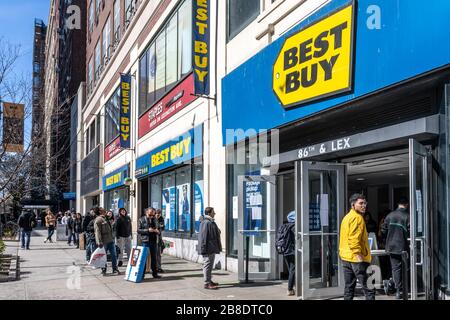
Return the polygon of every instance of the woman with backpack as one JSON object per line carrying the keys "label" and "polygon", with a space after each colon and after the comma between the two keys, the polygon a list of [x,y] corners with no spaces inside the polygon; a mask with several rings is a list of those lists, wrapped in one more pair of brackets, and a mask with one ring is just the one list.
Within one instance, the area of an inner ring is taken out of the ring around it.
{"label": "woman with backpack", "polygon": [[295,295],[294,285],[295,279],[295,218],[296,216],[295,211],[291,211],[287,217],[287,222],[285,222],[280,226],[277,234],[276,247],[278,253],[283,255],[288,268],[289,275],[288,280],[288,290],[287,295],[291,296]]}

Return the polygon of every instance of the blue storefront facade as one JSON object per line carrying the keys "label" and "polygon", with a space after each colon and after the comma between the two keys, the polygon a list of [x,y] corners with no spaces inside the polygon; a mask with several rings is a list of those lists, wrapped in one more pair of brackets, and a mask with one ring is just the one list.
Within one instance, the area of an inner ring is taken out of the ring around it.
{"label": "blue storefront facade", "polygon": [[[227,151],[227,203],[228,255],[237,257],[246,244],[245,233],[238,231],[241,216],[235,212],[236,203],[243,200],[241,183],[248,183],[251,176],[255,182],[261,177],[274,182],[275,187],[261,192],[252,201],[261,208],[265,235],[250,238],[250,265],[253,261],[255,279],[262,275],[270,279],[281,279],[286,268],[279,258],[264,249],[273,245],[275,230],[292,210],[296,212],[297,252],[296,256],[298,296],[308,298],[334,295],[342,289],[341,263],[338,257],[339,224],[348,207],[346,199],[353,193],[364,193],[368,198],[374,249],[383,251],[384,245],[379,229],[387,213],[395,208],[400,197],[409,197],[411,221],[409,258],[408,262],[411,272],[409,284],[410,299],[439,299],[449,295],[450,271],[449,160],[450,41],[450,1],[403,1],[333,0],[326,4],[222,78],[222,138]],[[382,280],[391,278],[389,260],[381,253],[372,263],[380,269]],[[261,209],[253,213],[261,218]],[[252,161],[252,151],[259,155]]]}

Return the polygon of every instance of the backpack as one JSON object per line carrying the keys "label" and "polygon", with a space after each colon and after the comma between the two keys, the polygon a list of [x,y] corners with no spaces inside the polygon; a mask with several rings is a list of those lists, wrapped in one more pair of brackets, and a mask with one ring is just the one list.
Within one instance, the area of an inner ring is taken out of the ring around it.
{"label": "backpack", "polygon": [[291,223],[284,223],[284,224],[280,226],[278,230],[275,244],[278,254],[284,254],[288,252],[291,246],[295,243],[293,237],[293,233],[291,232],[291,228],[293,228],[295,224]]}

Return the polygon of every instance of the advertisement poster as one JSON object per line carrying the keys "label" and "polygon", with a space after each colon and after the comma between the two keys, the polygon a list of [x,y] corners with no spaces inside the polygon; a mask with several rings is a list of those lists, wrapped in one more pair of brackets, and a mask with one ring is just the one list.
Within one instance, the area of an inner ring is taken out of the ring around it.
{"label": "advertisement poster", "polygon": [[203,180],[201,180],[194,183],[194,202],[195,222],[195,232],[199,233],[200,223],[200,217],[204,214],[203,193]]}
{"label": "advertisement poster", "polygon": [[[263,206],[261,190],[261,182],[245,182],[245,196],[244,219],[244,230],[260,230],[262,226],[262,208]],[[247,235],[258,235],[259,233],[246,232]]]}
{"label": "advertisement poster", "polygon": [[138,283],[142,281],[144,270],[145,265],[149,251],[148,247],[138,246],[132,247],[132,250],[129,259],[129,261],[125,275],[125,280]]}
{"label": "advertisement poster", "polygon": [[162,194],[162,213],[165,218],[165,229],[168,230],[175,230],[175,195],[176,197],[175,191],[175,187],[169,187],[171,188],[167,188],[163,189]]}
{"label": "advertisement poster", "polygon": [[178,211],[179,217],[179,230],[190,230],[190,185],[191,184],[187,183],[186,184],[178,185],[177,188],[177,194],[179,213]]}

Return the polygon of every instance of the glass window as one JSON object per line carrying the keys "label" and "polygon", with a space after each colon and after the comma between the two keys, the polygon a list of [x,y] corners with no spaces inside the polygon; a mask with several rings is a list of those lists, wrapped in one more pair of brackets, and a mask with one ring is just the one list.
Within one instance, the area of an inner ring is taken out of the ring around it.
{"label": "glass window", "polygon": [[195,233],[199,233],[200,222],[200,218],[204,213],[204,192],[203,169],[203,164],[196,164],[194,167],[194,191],[193,189],[194,195],[194,217]]}
{"label": "glass window", "polygon": [[191,170],[190,166],[186,166],[176,170],[176,181],[177,185],[176,194],[177,208],[178,226],[177,231],[190,231],[191,229],[191,179]]}
{"label": "glass window", "polygon": [[101,42],[100,39],[97,43],[95,50],[95,80],[97,80],[99,78],[100,74],[101,60]]}
{"label": "glass window", "polygon": [[92,88],[91,87],[94,76],[93,65],[93,59],[91,58],[89,63],[88,80],[88,91],[90,92]]}
{"label": "glass window", "polygon": [[148,73],[147,69],[148,65],[148,54],[144,54],[140,60],[139,67],[140,68],[139,73],[139,114],[141,114],[146,110],[147,104],[147,95],[148,77]]}
{"label": "glass window", "polygon": [[97,16],[98,16],[101,9],[101,0],[96,0],[96,12]]}
{"label": "glass window", "polygon": [[89,133],[89,152],[93,150],[94,149],[96,145],[95,140],[95,120],[90,124]]}
{"label": "glass window", "polygon": [[91,34],[93,30],[94,18],[94,2],[92,1],[89,8],[89,31]]}
{"label": "glass window", "polygon": [[103,49],[102,47],[103,55],[103,63],[106,63],[105,59],[106,60],[108,60],[109,56],[109,49],[111,41],[110,19],[110,18],[109,16],[106,22],[103,31]]}
{"label": "glass window", "polygon": [[156,100],[155,90],[156,68],[156,61],[155,44],[153,43],[148,51],[147,56],[147,61],[148,77],[147,79],[148,83],[148,87],[147,104],[146,109],[153,104]]}
{"label": "glass window", "polygon": [[97,114],[96,119],[96,145],[100,144],[100,123],[101,125],[100,120],[101,122],[100,114]]}
{"label": "glass window", "polygon": [[89,127],[88,130],[85,131],[84,139],[85,143],[85,156],[87,156],[89,152]]}
{"label": "glass window", "polygon": [[178,80],[191,71],[192,67],[192,4],[191,0],[186,0],[180,8],[178,12],[179,19],[178,26],[178,52],[180,53],[178,56],[178,69],[179,73]]}
{"label": "glass window", "polygon": [[253,21],[258,15],[260,11],[260,0],[228,0],[228,39],[230,40],[235,36]]}
{"label": "glass window", "polygon": [[169,22],[167,26],[166,33],[166,49],[167,47],[166,56],[166,80],[167,92],[176,84],[177,80],[177,15],[175,14]]}
{"label": "glass window", "polygon": [[156,101],[164,95],[165,91],[165,74],[166,76],[165,69],[165,50],[166,46],[165,37],[165,30],[163,30],[156,40],[156,68],[155,87]]}
{"label": "glass window", "polygon": [[115,139],[119,134],[119,128],[120,108],[119,104],[120,100],[120,90],[119,87],[108,101],[105,106],[105,145],[107,145]]}
{"label": "glass window", "polygon": [[165,219],[165,230],[173,231],[176,230],[176,220],[175,203],[176,199],[175,184],[175,176],[173,172],[163,175],[162,204],[162,213]]}
{"label": "glass window", "polygon": [[129,214],[130,214],[129,207],[129,195],[128,188],[119,188],[121,189],[117,189],[106,191],[105,190],[104,197],[104,208],[108,211],[112,211],[115,217],[117,217],[119,213],[119,209],[123,207],[124,208],[126,209]]}
{"label": "glass window", "polygon": [[[150,178],[150,183],[151,191],[150,189],[151,194],[150,199],[150,206],[156,209],[162,209],[161,203],[162,197],[162,177],[163,176],[160,175],[153,177]],[[165,218],[164,212],[162,212],[162,216]]]}
{"label": "glass window", "polygon": [[113,29],[114,35],[114,40],[117,41],[120,37],[120,31],[119,29],[121,24],[120,17],[120,0],[116,0],[114,3],[114,31]]}

